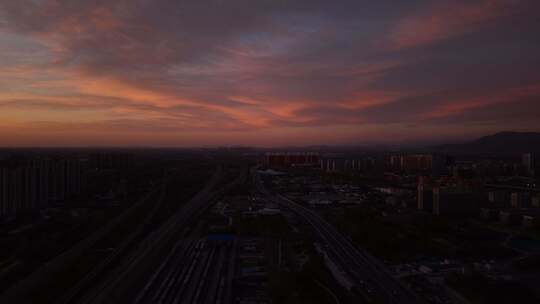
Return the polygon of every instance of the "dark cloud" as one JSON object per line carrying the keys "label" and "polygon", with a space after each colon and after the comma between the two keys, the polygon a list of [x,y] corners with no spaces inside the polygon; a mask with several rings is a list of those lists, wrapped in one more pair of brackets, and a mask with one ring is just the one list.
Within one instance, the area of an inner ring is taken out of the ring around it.
{"label": "dark cloud", "polygon": [[[38,39],[51,47],[54,57],[50,68],[76,70],[83,77],[112,79],[128,86],[160,94],[167,103],[100,96],[86,96],[58,101],[19,98],[0,102],[0,107],[28,107],[67,111],[84,110],[124,109],[161,115],[161,122],[154,118],[143,120],[124,118],[106,124],[119,129],[123,126],[141,125],[155,130],[192,129],[241,131],[249,128],[354,126],[361,128],[366,124],[436,125],[440,124],[473,125],[479,121],[490,121],[498,129],[509,129],[534,124],[534,114],[540,114],[538,107],[530,106],[528,113],[504,110],[510,105],[534,103],[519,93],[519,88],[540,85],[540,52],[538,2],[533,0],[431,1],[322,1],[249,0],[217,1],[126,0],[110,1],[38,0],[0,1],[0,28]],[[496,95],[506,96],[503,104]]]}

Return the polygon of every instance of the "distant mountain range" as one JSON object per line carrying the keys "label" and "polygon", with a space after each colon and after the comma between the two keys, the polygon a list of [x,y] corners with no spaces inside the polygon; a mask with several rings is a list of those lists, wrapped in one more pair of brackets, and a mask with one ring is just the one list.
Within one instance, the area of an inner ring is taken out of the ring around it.
{"label": "distant mountain range", "polygon": [[434,147],[434,150],[438,152],[454,153],[459,154],[476,154],[480,153],[495,154],[516,154],[530,152],[540,152],[540,133],[534,132],[500,132],[493,135],[486,136],[470,142],[459,144],[452,144],[442,145]]}

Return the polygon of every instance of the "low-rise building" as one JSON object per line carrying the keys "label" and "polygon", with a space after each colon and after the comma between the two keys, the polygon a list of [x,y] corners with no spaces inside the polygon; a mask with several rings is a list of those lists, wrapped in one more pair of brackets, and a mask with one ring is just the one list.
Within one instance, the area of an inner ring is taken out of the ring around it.
{"label": "low-rise building", "polygon": [[536,213],[533,214],[523,215],[523,226],[529,228],[535,228],[540,227],[540,214]]}
{"label": "low-rise building", "polygon": [[531,197],[530,193],[526,192],[513,192],[511,195],[511,204],[512,208],[526,208],[530,207],[530,203]]}

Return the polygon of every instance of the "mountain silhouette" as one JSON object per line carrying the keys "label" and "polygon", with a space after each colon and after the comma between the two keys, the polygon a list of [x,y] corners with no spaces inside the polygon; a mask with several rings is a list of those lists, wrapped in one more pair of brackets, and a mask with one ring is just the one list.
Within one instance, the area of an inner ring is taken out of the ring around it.
{"label": "mountain silhouette", "polygon": [[530,152],[540,152],[540,133],[536,132],[516,132],[506,131],[482,137],[470,142],[459,144],[448,144],[435,147],[436,151],[442,152],[464,154],[486,153],[493,154],[516,154]]}

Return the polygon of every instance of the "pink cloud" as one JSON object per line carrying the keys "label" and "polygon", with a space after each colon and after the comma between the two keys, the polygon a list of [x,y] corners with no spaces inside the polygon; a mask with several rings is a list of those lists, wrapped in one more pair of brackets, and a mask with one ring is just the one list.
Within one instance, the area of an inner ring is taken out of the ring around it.
{"label": "pink cloud", "polygon": [[404,18],[396,24],[392,32],[390,38],[390,47],[394,49],[399,49],[408,48],[426,45],[472,32],[485,25],[496,20],[501,17],[510,14],[516,9],[516,5],[520,1],[512,0],[478,0],[480,1],[450,2],[441,3],[433,6],[421,13],[414,14]]}
{"label": "pink cloud", "polygon": [[443,104],[423,115],[424,119],[434,119],[454,116],[469,111],[499,104],[512,104],[522,98],[531,96],[536,97],[540,96],[540,84],[530,85],[517,87],[491,93],[484,96],[474,98],[458,100],[452,100]]}

